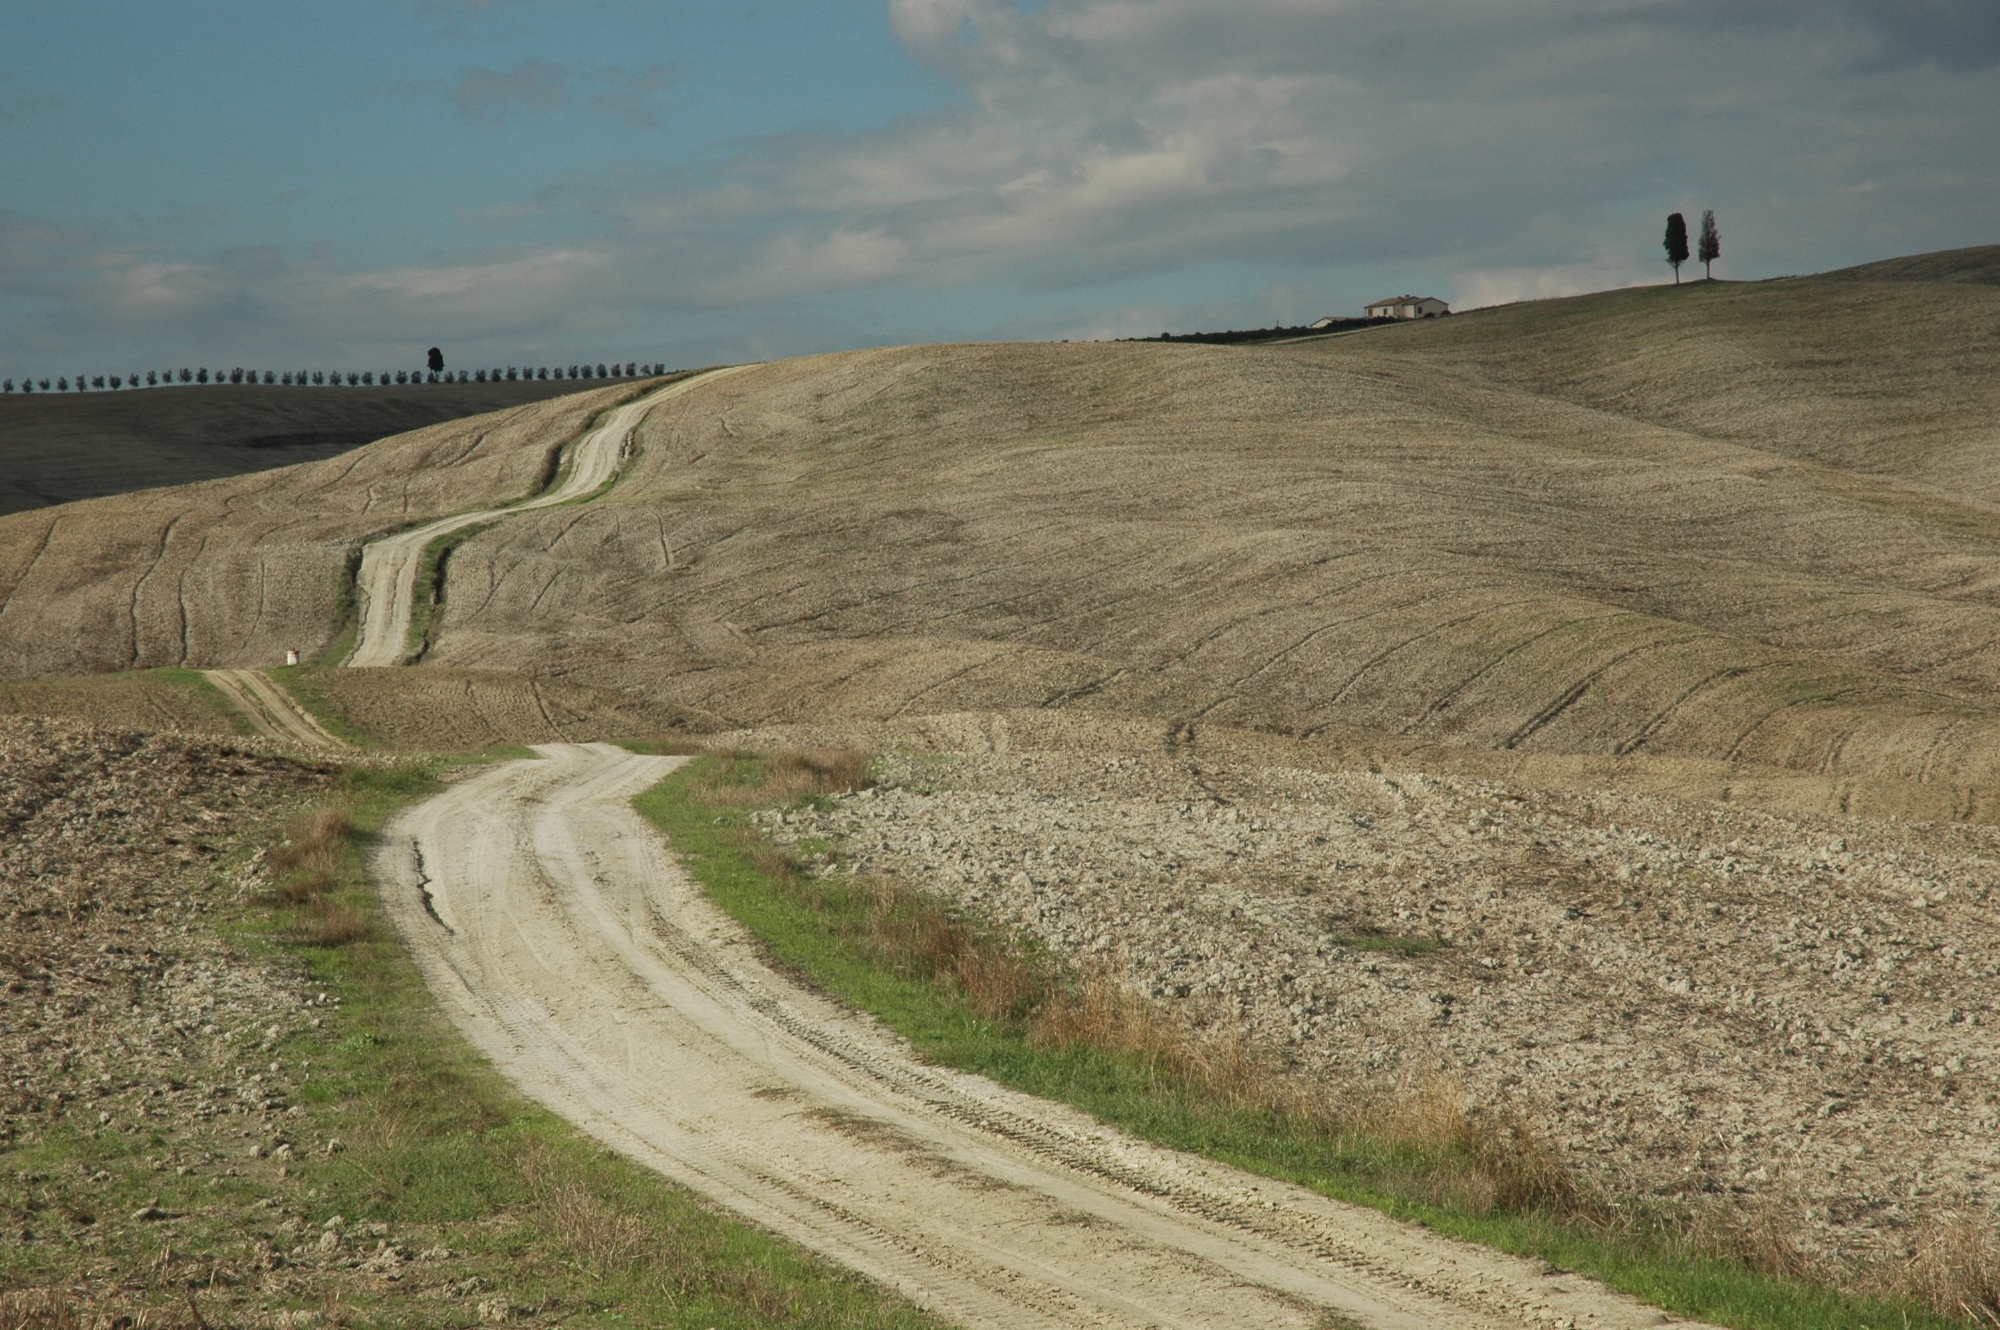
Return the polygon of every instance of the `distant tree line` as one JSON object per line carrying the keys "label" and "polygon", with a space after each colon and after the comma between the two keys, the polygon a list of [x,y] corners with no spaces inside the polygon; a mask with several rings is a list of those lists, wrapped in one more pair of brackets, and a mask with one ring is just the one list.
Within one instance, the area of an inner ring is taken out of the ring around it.
{"label": "distant tree line", "polygon": [[442,369],[442,358],[432,351],[434,369],[369,372],[309,370],[281,371],[272,370],[185,368],[128,374],[59,376],[0,381],[0,393],[81,392],[174,385],[383,386],[479,382],[581,380],[650,376],[667,372],[664,364],[606,363],[523,368],[514,366],[452,371]]}

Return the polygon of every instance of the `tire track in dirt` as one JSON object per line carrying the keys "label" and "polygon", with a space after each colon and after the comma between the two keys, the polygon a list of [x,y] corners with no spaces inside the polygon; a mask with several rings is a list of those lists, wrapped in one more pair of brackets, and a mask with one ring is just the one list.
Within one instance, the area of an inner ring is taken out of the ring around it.
{"label": "tire track in dirt", "polygon": [[204,677],[221,692],[245,717],[260,736],[313,748],[347,749],[353,747],[327,730],[287,692],[262,672],[249,669],[215,669],[203,671]]}
{"label": "tire track in dirt", "polygon": [[905,1293],[948,1319],[973,1327],[1367,1327],[1371,1330],[1483,1330],[1553,1323],[1612,1330],[1662,1324],[1660,1313],[1581,1278],[1463,1244],[1308,1192],[1134,1141],[1076,1112],[918,1061],[901,1040],[795,984],[763,962],[754,944],[695,889],[629,801],[681,762],[593,744],[541,746],[541,759],[497,765],[402,815],[388,827],[376,862],[386,901],[436,996],[466,1037],[530,1095],[616,1148],[747,1218]]}
{"label": "tire track in dirt", "polygon": [[355,586],[360,600],[360,619],[355,646],[344,664],[351,667],[383,667],[404,664],[415,599],[415,584],[427,547],[438,537],[510,515],[554,506],[590,496],[617,476],[633,431],[653,406],[718,378],[749,367],[739,365],[684,378],[612,410],[604,424],[585,436],[571,451],[570,473],[555,487],[519,503],[453,515],[370,541],[364,548]]}

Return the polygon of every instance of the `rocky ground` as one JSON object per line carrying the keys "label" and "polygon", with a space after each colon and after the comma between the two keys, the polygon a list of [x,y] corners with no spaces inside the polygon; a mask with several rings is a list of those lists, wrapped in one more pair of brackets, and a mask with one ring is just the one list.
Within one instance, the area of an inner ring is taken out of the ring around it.
{"label": "rocky ground", "polygon": [[184,1290],[194,1289],[212,1320],[302,1327],[322,1321],[322,1308],[411,1275],[441,1296],[467,1298],[462,1319],[474,1319],[483,1281],[466,1279],[424,1235],[344,1219],[293,1177],[299,1158],[341,1148],[317,1129],[301,1093],[317,1049],[339,1022],[339,1001],[315,990],[295,962],[231,945],[224,926],[264,882],[251,849],[287,808],[328,783],[330,771],[233,741],[144,734],[0,717],[0,1289],[26,1290],[0,1296],[0,1324],[65,1324],[81,1307],[89,1324],[168,1305],[167,1320],[185,1324]]}
{"label": "rocky ground", "polygon": [[1578,1172],[1609,1196],[1698,1209],[1711,1196],[1737,1214],[1766,1213],[1810,1255],[1900,1259],[1934,1222],[1971,1214],[1990,1222],[2000,1201],[2000,1047],[1990,1003],[2000,965],[2000,833],[1988,828],[1791,817],[1632,795],[1553,793],[1457,778],[1222,765],[1177,757],[1042,752],[888,758],[884,785],[772,825],[779,839],[836,842],[848,868],[909,879],[1077,960],[1108,965],[1197,1024],[1247,1030],[1338,1091],[1447,1078],[1477,1105],[1525,1113]]}

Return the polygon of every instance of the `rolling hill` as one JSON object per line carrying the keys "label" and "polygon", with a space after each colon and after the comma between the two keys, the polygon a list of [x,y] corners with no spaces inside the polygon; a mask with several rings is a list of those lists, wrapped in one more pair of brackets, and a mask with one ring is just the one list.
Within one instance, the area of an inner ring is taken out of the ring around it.
{"label": "rolling hill", "polygon": [[[1958,814],[1986,816],[2000,756],[2000,386],[2000,250],[1977,250],[1760,284],[1694,283],[1551,300],[1290,346],[974,345],[865,350],[761,366],[656,408],[619,483],[600,499],[502,519],[452,550],[423,666],[559,677],[743,724],[1029,707],[1107,712],[1319,739],[1354,732],[1457,750],[1731,761],[1849,781],[1885,778],[1946,788]],[[523,497],[547,481],[558,443],[641,386],[622,385],[383,440],[336,460],[0,518],[0,677],[23,679],[167,665],[256,665],[338,644],[359,542],[428,517]]]}

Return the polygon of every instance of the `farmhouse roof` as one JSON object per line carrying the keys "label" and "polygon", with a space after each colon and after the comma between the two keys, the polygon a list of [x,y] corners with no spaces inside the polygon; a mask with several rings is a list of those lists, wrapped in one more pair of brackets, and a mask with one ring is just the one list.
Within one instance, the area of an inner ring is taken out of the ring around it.
{"label": "farmhouse roof", "polygon": [[[1370,306],[1415,302],[1439,299],[1434,297],[1405,294],[1370,302]],[[1437,303],[1447,303],[1440,300]]]}

